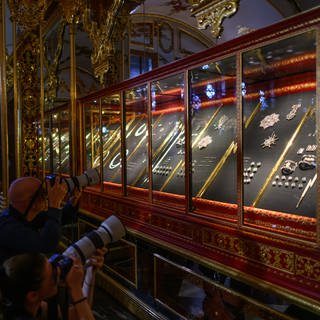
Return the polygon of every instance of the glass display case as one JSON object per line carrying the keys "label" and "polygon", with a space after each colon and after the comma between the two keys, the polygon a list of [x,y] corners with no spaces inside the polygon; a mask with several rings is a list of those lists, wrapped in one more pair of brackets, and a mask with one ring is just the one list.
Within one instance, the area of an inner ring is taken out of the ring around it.
{"label": "glass display case", "polygon": [[[84,207],[104,214],[114,210],[133,228],[182,247],[191,252],[239,269],[243,272],[266,277],[268,281],[306,292],[313,298],[319,295],[316,289],[319,285],[318,261],[319,257],[318,214],[319,202],[317,194],[319,189],[317,143],[319,139],[318,124],[319,110],[318,85],[319,81],[317,57],[319,50],[319,9],[246,35],[192,56],[80,99],[80,109],[84,116],[85,148],[86,167],[97,166],[102,168],[104,192],[97,195],[97,190],[88,188]],[[290,274],[292,282],[285,280],[284,274]],[[303,290],[301,283],[309,280]]]}
{"label": "glass display case", "polygon": [[[125,193],[146,197],[150,189],[152,201],[174,201],[175,205],[182,205],[189,211],[206,211],[211,215],[237,222],[239,205],[242,209],[244,224],[253,225],[260,228],[277,229],[281,232],[295,233],[295,228],[290,228],[284,223],[282,214],[309,218],[308,233],[303,231],[299,234],[315,240],[316,196],[317,175],[316,168],[317,129],[316,125],[316,30],[309,30],[227,56],[221,59],[214,59],[166,77],[153,79],[149,82],[127,88],[122,92],[83,103],[87,167],[100,166],[100,158],[103,153],[103,174],[105,182],[125,186]],[[124,131],[121,139],[121,98],[124,94]],[[266,212],[271,220],[262,224],[257,216]],[[219,207],[228,208],[228,215],[221,214]],[[188,192],[191,205],[186,204],[185,197]],[[125,164],[124,176],[122,180],[122,159]],[[237,69],[237,64],[241,64],[241,69]],[[310,224],[314,226],[310,234]]]}

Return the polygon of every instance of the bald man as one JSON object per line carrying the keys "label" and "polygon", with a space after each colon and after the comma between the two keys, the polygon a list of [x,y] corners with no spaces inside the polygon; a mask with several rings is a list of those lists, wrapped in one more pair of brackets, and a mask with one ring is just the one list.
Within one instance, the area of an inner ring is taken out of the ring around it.
{"label": "bald man", "polygon": [[6,259],[16,254],[37,252],[42,253],[49,253],[54,251],[60,239],[61,233],[61,221],[62,215],[61,204],[67,193],[67,187],[65,183],[60,183],[60,179],[58,176],[52,186],[48,180],[45,187],[40,180],[34,177],[22,177],[13,181],[8,189],[9,208],[2,213],[0,217],[0,265]]}

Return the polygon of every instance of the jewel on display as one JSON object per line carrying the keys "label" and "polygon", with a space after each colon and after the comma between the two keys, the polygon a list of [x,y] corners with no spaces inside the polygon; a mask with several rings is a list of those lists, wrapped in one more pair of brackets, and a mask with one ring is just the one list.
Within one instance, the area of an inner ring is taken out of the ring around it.
{"label": "jewel on display", "polygon": [[275,134],[273,131],[272,135],[265,139],[263,143],[261,144],[262,148],[268,147],[269,148],[273,145],[274,145],[277,140],[279,139]]}
{"label": "jewel on display", "polygon": [[272,126],[276,123],[280,121],[280,115],[275,113],[272,114],[267,116],[262,120],[261,119],[260,126],[264,129],[265,129]]}
{"label": "jewel on display", "polygon": [[212,144],[212,140],[211,136],[208,135],[206,136],[199,141],[198,146],[198,147],[200,150],[207,147],[211,142]]}

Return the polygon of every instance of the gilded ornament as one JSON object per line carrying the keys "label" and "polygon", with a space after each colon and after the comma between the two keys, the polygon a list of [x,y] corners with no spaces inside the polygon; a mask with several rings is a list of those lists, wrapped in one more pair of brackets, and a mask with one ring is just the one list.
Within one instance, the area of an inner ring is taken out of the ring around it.
{"label": "gilded ornament", "polygon": [[222,23],[224,19],[231,16],[237,12],[240,0],[219,0],[211,1],[207,0],[205,1],[193,1],[192,10],[192,16],[195,16],[197,20],[199,29],[205,29],[209,26],[211,26],[211,32],[214,38],[219,38],[223,30]]}
{"label": "gilded ornament", "polygon": [[92,15],[91,9],[86,8],[83,15],[83,26],[89,37],[92,43],[93,48],[91,56],[91,61],[93,65],[95,74],[103,84],[103,78],[105,73],[108,72],[112,74],[116,74],[115,57],[115,50],[113,34],[114,27],[118,21],[118,12],[121,8],[123,4],[123,0],[114,0],[108,10],[104,10],[103,16],[99,17],[99,21],[94,21]]}
{"label": "gilded ornament", "polygon": [[26,0],[20,1],[22,0],[8,0],[8,4],[13,18],[23,29],[27,30],[34,29],[38,26],[40,22],[44,21],[45,11],[46,13],[48,1],[46,0],[30,1]]}
{"label": "gilded ornament", "polygon": [[78,23],[80,19],[80,15],[83,13],[85,6],[85,0],[59,0],[61,8],[62,8],[63,14],[66,20],[69,24],[76,23]]}

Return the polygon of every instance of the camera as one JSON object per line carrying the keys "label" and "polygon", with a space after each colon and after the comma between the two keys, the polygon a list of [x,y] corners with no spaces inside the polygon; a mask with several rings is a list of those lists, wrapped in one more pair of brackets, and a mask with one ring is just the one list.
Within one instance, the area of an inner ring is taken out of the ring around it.
{"label": "camera", "polygon": [[[90,168],[81,175],[77,176],[73,176],[68,178],[63,178],[63,181],[67,184],[69,193],[73,193],[75,186],[79,188],[94,185],[100,183],[100,174],[98,169],[96,168]],[[55,183],[56,175],[53,174],[51,175],[46,176],[46,180],[50,181],[51,187]]]}
{"label": "camera", "polygon": [[80,259],[84,265],[86,260],[92,256],[96,249],[104,247],[106,244],[115,242],[119,240],[126,235],[126,231],[124,226],[122,223],[116,216],[112,215],[101,223],[101,224],[97,229],[90,232],[84,236],[65,250],[62,255],[58,254],[53,255],[49,260],[53,267],[56,269],[59,267],[61,271],[61,278],[63,279],[69,271],[74,261],[69,257],[74,256]]}

